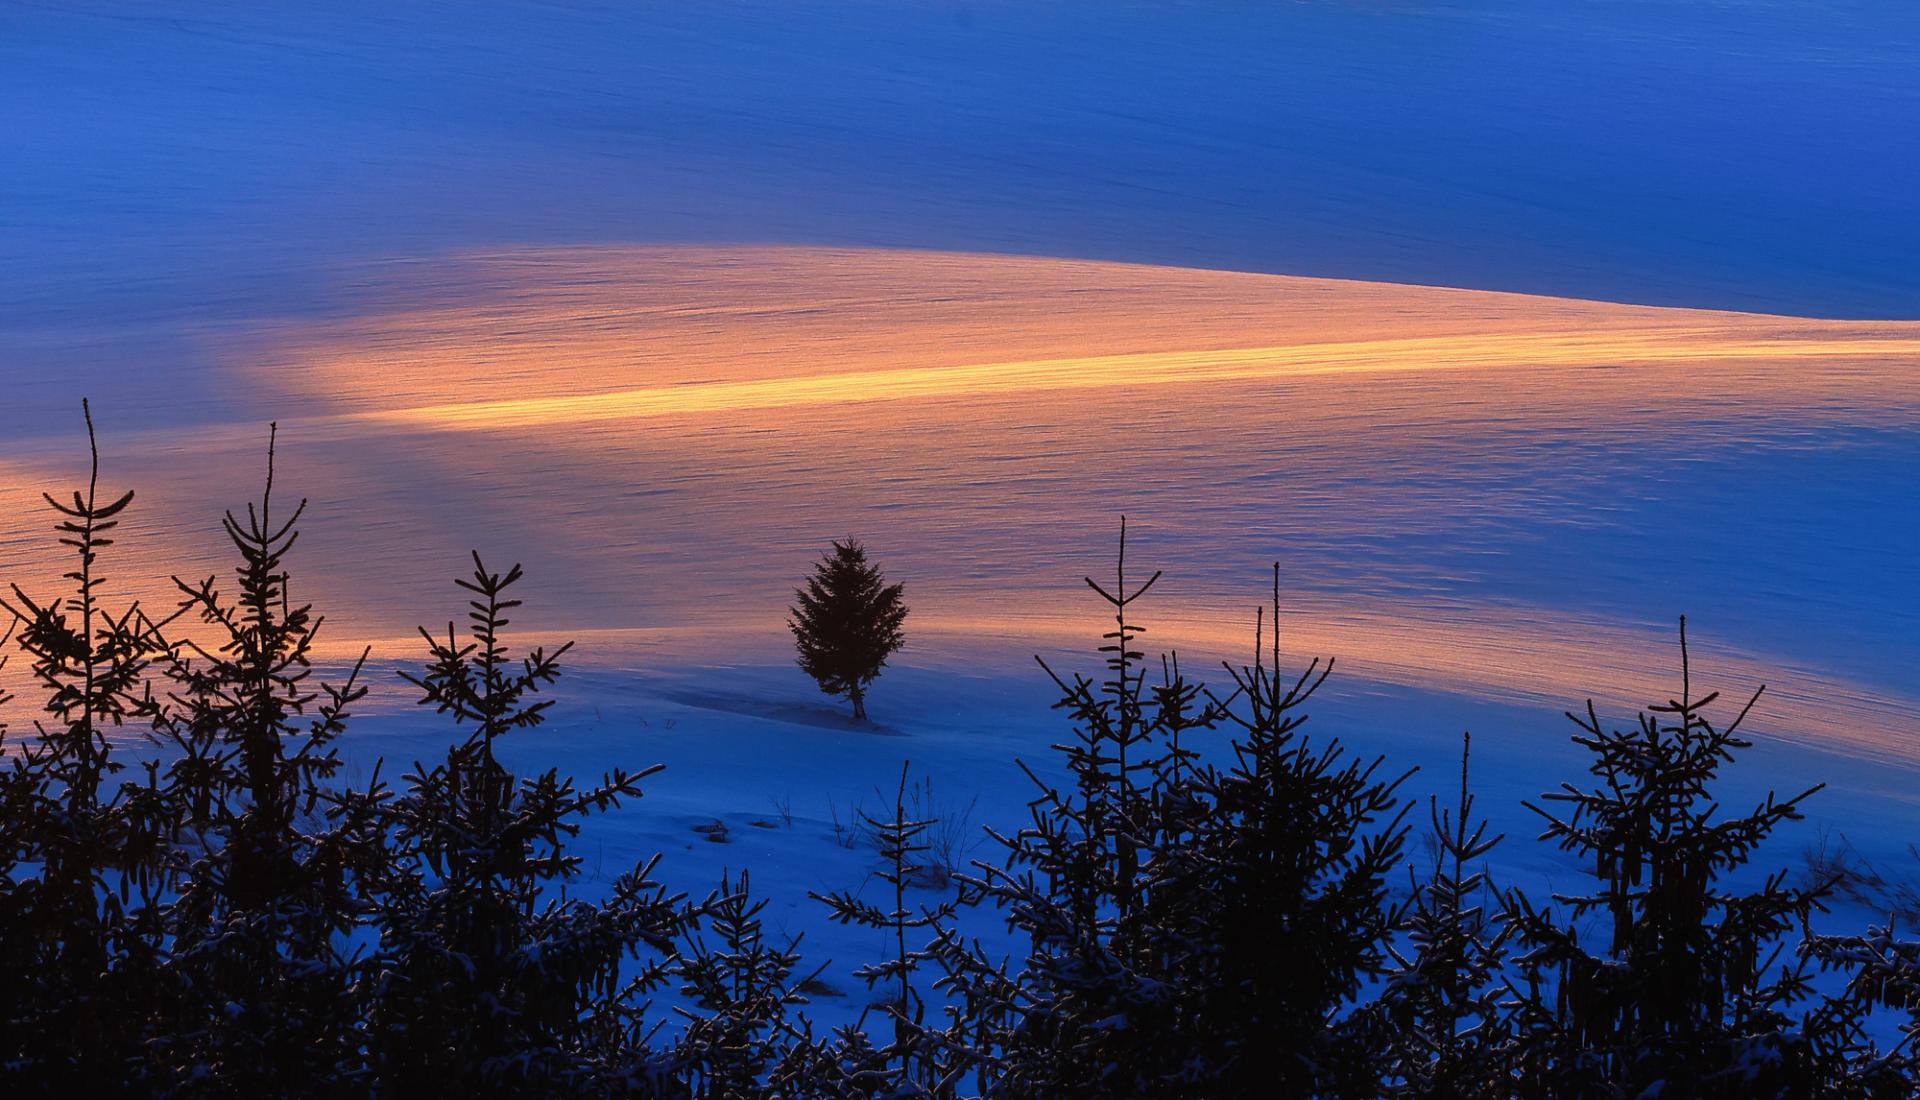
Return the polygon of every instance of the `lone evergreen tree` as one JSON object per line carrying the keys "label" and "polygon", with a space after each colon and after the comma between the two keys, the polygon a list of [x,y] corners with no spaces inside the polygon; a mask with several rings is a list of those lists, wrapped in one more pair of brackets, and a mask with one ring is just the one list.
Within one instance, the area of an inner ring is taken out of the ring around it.
{"label": "lone evergreen tree", "polygon": [[865,690],[885,665],[887,657],[901,648],[905,640],[900,627],[907,613],[901,584],[887,585],[880,569],[867,561],[863,546],[852,540],[834,542],[832,551],[821,559],[804,588],[798,589],[789,624],[796,640],[799,666],[815,679],[826,694],[849,696],[855,720],[865,719]]}

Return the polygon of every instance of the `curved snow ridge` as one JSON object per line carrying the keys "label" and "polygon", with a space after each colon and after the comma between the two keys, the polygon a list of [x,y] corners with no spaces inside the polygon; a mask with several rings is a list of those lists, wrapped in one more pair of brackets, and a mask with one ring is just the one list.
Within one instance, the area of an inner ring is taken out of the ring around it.
{"label": "curved snow ridge", "polygon": [[[111,591],[172,607],[171,574],[226,575],[218,515],[258,496],[269,418],[281,421],[278,492],[312,498],[294,567],[298,597],[329,613],[330,642],[406,657],[411,627],[459,613],[465,599],[449,582],[477,546],[492,564],[525,563],[527,609],[518,627],[581,640],[584,661],[604,631],[645,639],[644,668],[735,650],[778,664],[793,581],[831,537],[858,536],[910,594],[918,662],[966,648],[963,624],[1030,645],[1078,633],[1090,613],[1078,577],[1108,568],[1119,514],[1131,515],[1138,563],[1168,571],[1156,595],[1220,656],[1239,654],[1267,563],[1281,561],[1296,640],[1369,678],[1568,705],[1592,694],[1627,706],[1665,698],[1672,617],[1694,612],[1705,656],[1720,639],[1739,645],[1738,682],[1774,681],[1755,727],[1868,753],[1920,759],[1920,704],[1898,689],[1920,657],[1920,497],[1920,324],[1827,321],[1581,302],[1519,295],[1043,258],[884,250],[689,246],[518,249],[352,270],[363,308],[198,332],[212,388],[260,419],[123,431],[137,411],[97,394],[105,487],[140,490],[107,562]],[[65,569],[36,493],[85,479],[84,448],[71,436],[0,441],[0,576],[46,593]],[[1212,635],[1200,608],[1230,609]]]}
{"label": "curved snow ridge", "polygon": [[1691,365],[1754,361],[1803,362],[1813,359],[1907,358],[1920,365],[1920,337],[1889,336],[1849,341],[1787,337],[1731,338],[1723,334],[1658,332],[1598,335],[1576,332],[1344,342],[1207,351],[1151,353],[827,374],[809,377],[645,387],[582,395],[403,407],[348,415],[345,421],[445,430],[531,429],[621,419],[885,401],[924,400],[1016,392],[1202,384],[1341,373],[1531,368],[1604,364]]}

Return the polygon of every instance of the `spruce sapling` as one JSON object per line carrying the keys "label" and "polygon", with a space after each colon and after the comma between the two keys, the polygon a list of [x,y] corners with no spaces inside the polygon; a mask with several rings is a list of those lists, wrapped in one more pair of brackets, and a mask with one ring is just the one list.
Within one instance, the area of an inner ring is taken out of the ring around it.
{"label": "spruce sapling", "polygon": [[[1587,863],[1591,884],[1585,891],[1554,894],[1564,916],[1509,890],[1505,907],[1521,951],[1512,977],[1519,1075],[1529,1091],[1549,1095],[1683,1095],[1701,1097],[1778,1097],[1822,1094],[1816,1083],[1824,1074],[1795,1007],[1812,994],[1806,960],[1786,958],[1784,938],[1821,909],[1831,884],[1789,887],[1784,870],[1769,874],[1751,891],[1732,890],[1726,881],[1781,824],[1802,818],[1801,805],[1819,785],[1783,800],[1771,793],[1746,813],[1725,814],[1716,788],[1721,767],[1753,744],[1737,732],[1764,690],[1762,686],[1724,727],[1707,717],[1719,693],[1693,696],[1684,617],[1680,627],[1681,685],[1677,697],[1648,708],[1628,730],[1608,729],[1589,702],[1574,740],[1591,755],[1589,787],[1565,784],[1542,799],[1562,811],[1525,804],[1546,823],[1542,837]],[[1581,935],[1579,923],[1597,917],[1594,934]]]}
{"label": "spruce sapling", "polygon": [[796,590],[789,626],[795,638],[800,668],[817,681],[824,694],[849,697],[855,721],[866,720],[865,697],[867,688],[904,641],[901,626],[907,614],[902,584],[887,585],[880,569],[868,561],[862,544],[851,540],[834,542],[802,589]]}

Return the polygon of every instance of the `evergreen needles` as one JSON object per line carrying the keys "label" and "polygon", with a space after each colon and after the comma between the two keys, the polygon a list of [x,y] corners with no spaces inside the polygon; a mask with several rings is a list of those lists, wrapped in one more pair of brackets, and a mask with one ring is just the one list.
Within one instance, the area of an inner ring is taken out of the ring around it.
{"label": "evergreen needles", "polygon": [[796,591],[789,622],[798,652],[798,664],[828,695],[849,697],[854,720],[866,720],[865,691],[886,664],[886,659],[905,644],[901,627],[907,614],[901,584],[888,585],[878,567],[868,562],[863,547],[855,540],[835,541],[804,586]]}

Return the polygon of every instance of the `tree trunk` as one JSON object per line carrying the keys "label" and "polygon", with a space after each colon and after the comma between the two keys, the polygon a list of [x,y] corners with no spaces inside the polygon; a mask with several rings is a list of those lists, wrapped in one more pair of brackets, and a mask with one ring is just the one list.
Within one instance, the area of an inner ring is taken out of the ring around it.
{"label": "tree trunk", "polygon": [[852,716],[855,721],[863,721],[867,719],[864,703],[864,690],[859,687],[853,687],[850,692],[853,711]]}

